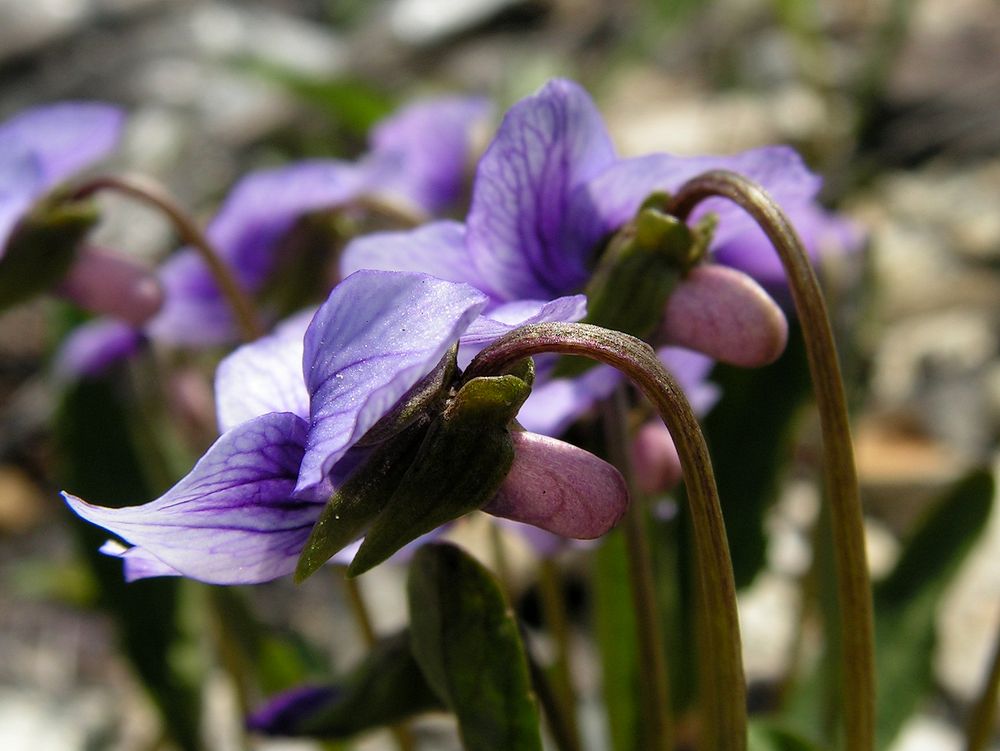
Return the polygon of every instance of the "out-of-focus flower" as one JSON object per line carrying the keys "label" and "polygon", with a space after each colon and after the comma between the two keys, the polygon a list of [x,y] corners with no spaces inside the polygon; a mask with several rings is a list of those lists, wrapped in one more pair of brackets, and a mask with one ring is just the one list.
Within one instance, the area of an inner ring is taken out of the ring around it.
{"label": "out-of-focus flower", "polygon": [[[291,572],[333,489],[348,479],[374,450],[365,436],[435,367],[486,306],[487,296],[467,285],[451,283],[421,274],[363,271],[344,279],[310,320],[307,312],[285,322],[271,335],[238,349],[219,365],[216,382],[219,423],[223,433],[190,473],[162,497],[140,507],[102,508],[65,493],[66,500],[81,517],[110,530],[133,546],[109,545],[104,551],[124,558],[127,578],[178,574],[214,583],[230,584],[266,581]],[[609,465],[577,448],[526,434],[514,437],[515,461],[495,498],[484,509],[564,534],[595,537],[611,528],[624,511],[628,499],[620,475]],[[479,321],[480,337],[491,327],[502,332],[504,323]]]}
{"label": "out-of-focus flower", "polygon": [[[422,217],[445,209],[459,198],[471,160],[474,131],[490,114],[490,106],[485,99],[469,97],[445,97],[414,102],[374,127],[369,152],[354,162],[335,160],[313,160],[251,173],[237,183],[206,230],[206,237],[244,290],[252,294],[261,291],[275,270],[282,241],[302,216],[318,211],[349,208],[360,202],[373,199]],[[146,337],[169,345],[201,347],[233,343],[239,336],[234,316],[206,264],[192,248],[184,248],[171,255],[158,272],[166,297],[161,311],[141,329]],[[79,374],[100,372],[114,360],[98,358],[79,362]],[[111,354],[112,347],[89,347],[94,355]],[[93,340],[94,329],[75,334]],[[71,335],[66,347],[78,350]],[[137,348],[143,338],[135,337]]]}
{"label": "out-of-focus flower", "polygon": [[95,102],[65,102],[33,108],[23,112],[0,125],[0,258],[4,255],[8,242],[18,223],[29,211],[36,201],[67,178],[109,155],[118,144],[124,119],[124,113],[116,107]]}

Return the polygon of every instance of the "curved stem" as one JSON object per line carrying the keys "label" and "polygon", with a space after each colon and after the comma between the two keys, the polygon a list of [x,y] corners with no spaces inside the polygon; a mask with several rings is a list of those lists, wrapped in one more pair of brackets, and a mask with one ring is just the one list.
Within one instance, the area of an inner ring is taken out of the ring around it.
{"label": "curved stem", "polygon": [[[667,664],[661,631],[662,623],[657,603],[652,560],[648,535],[645,504],[632,501],[622,522],[625,537],[630,591],[636,618],[636,634],[640,660],[639,679],[642,686],[641,702],[645,721],[648,728],[647,746],[658,751],[671,751],[674,746]],[[624,389],[619,386],[603,406],[608,458],[622,473],[632,499],[636,499],[635,484],[629,455],[627,449],[629,438],[626,427],[626,409]],[[706,692],[706,704],[711,704],[713,698]]]}
{"label": "curved stem", "polygon": [[716,741],[714,748],[738,751],[746,748],[746,701],[737,606],[731,561],[710,458],[701,430],[684,393],[647,344],[629,335],[582,323],[541,323],[522,327],[500,338],[479,353],[465,372],[465,379],[502,372],[518,360],[542,353],[553,353],[582,356],[610,365],[623,373],[635,384],[654,407],[670,431],[677,447],[687,488],[693,527],[696,538],[695,552],[706,609],[705,649],[713,667],[712,675],[706,677],[711,716],[706,718],[706,728],[711,728]]}
{"label": "curved stem", "polygon": [[852,751],[867,751],[874,746],[875,685],[872,598],[865,552],[862,512],[844,389],[829,319],[820,287],[805,250],[790,222],[770,196],[758,185],[737,174],[721,170],[708,172],[686,182],[672,199],[668,210],[683,221],[702,200],[721,196],[736,203],[756,220],[776,249],[785,269],[788,283],[804,335],[806,350],[820,417],[826,459],[824,467],[836,561],[843,648],[841,652],[842,695],[845,729],[844,746]]}
{"label": "curved stem", "polygon": [[556,657],[552,667],[554,688],[564,716],[567,731],[572,737],[573,747],[579,749],[581,745],[576,720],[576,697],[573,685],[571,666],[570,627],[558,564],[550,556],[541,559],[538,579],[543,616],[556,645]]}
{"label": "curved stem", "polygon": [[[338,571],[338,577],[342,582],[358,627],[362,634],[365,645],[370,649],[376,644],[377,636],[369,611],[364,599],[357,579],[345,575],[344,571]],[[400,751],[415,751],[415,741],[406,724],[401,721],[388,727]]]}
{"label": "curved stem", "polygon": [[131,176],[100,176],[88,181],[74,190],[68,197],[73,200],[85,199],[102,190],[113,190],[153,206],[168,218],[184,242],[194,248],[208,267],[211,274],[232,311],[244,340],[251,341],[262,336],[265,332],[258,319],[252,302],[235,277],[229,267],[219,256],[200,229],[188,215],[173,199],[161,185],[145,177]]}

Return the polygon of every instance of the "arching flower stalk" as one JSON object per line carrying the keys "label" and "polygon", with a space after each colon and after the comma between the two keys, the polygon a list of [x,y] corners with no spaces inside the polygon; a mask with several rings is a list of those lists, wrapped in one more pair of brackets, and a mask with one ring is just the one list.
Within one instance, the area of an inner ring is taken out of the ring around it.
{"label": "arching flower stalk", "polygon": [[728,198],[747,212],[763,229],[785,267],[787,282],[801,324],[821,425],[825,458],[824,470],[836,561],[840,615],[842,700],[845,728],[844,745],[852,751],[867,751],[874,746],[874,650],[872,598],[865,552],[863,520],[846,400],[832,331],[820,286],[796,231],[778,205],[761,186],[734,172],[719,170],[699,175],[681,186],[670,202],[669,212],[684,220],[704,200],[716,197]]}
{"label": "arching flower stalk", "polygon": [[[705,727],[711,734],[710,748],[738,751],[746,747],[746,699],[734,579],[727,540],[709,455],[699,425],[682,390],[659,361],[651,347],[633,336],[587,324],[573,323],[541,323],[521,327],[490,344],[472,361],[463,377],[470,379],[503,372],[524,358],[549,352],[586,357],[618,369],[641,391],[670,430],[678,450],[688,494],[695,539],[695,552],[706,625],[704,648],[710,673],[702,677],[706,686],[702,694]],[[654,747],[662,747],[662,741],[653,739]]]}

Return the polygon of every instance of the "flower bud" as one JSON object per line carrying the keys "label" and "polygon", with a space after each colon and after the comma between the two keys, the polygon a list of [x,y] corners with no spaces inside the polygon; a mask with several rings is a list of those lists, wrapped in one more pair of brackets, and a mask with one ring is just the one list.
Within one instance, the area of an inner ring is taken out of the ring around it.
{"label": "flower bud", "polygon": [[488,513],[539,527],[560,536],[579,539],[592,539],[607,533],[624,515],[629,502],[627,488],[621,475],[613,466],[590,453],[560,440],[529,432],[513,432],[514,460],[508,475],[493,498],[482,509]]}
{"label": "flower bud", "polygon": [[787,341],[788,329],[787,321],[781,309],[751,277],[732,268],[716,265],[702,265],[694,268],[687,274],[668,299],[659,336],[667,343],[694,349],[723,362],[743,367],[759,367],[775,361],[783,351]]}
{"label": "flower bud", "polygon": [[164,302],[164,293],[156,276],[144,266],[121,255],[102,248],[87,246],[79,250],[75,261],[57,289],[58,293],[91,312],[112,316],[137,327],[141,326],[158,312]]}
{"label": "flower bud", "polygon": [[660,421],[649,421],[640,428],[631,444],[631,456],[636,486],[643,493],[651,494],[669,491],[679,483],[682,477],[682,471],[679,457],[673,440],[667,428]]}

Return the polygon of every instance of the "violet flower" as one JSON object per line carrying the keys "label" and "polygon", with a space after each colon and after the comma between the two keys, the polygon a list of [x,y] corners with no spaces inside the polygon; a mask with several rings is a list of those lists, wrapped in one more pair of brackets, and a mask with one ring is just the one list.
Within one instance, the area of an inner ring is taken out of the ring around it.
{"label": "violet flower", "polygon": [[[464,184],[475,128],[489,116],[490,104],[482,98],[444,97],[414,102],[374,127],[370,151],[355,162],[325,159],[300,162],[288,166],[251,173],[237,183],[208,227],[205,235],[246,291],[259,293],[275,269],[280,243],[300,218],[309,213],[345,206],[372,197],[420,216],[442,211],[457,200]],[[206,264],[193,249],[185,248],[170,256],[158,272],[165,292],[165,303],[157,316],[141,329],[146,337],[168,345],[201,347],[233,343],[238,339],[234,318]],[[95,344],[95,328],[70,336],[61,359],[64,374],[98,373],[128,351]],[[78,346],[73,340],[77,335],[88,339],[88,346]],[[140,346],[143,338],[136,336],[133,351]],[[108,329],[110,335],[121,341],[119,332]]]}
{"label": "violet flower", "polygon": [[[343,280],[311,319],[303,313],[280,325],[273,334],[238,349],[221,363],[216,378],[218,413],[222,434],[187,476],[157,500],[137,507],[105,508],[64,493],[75,513],[127,540],[131,548],[112,542],[103,551],[124,558],[127,579],[159,575],[182,575],[218,584],[262,582],[290,573],[333,488],[347,478],[371,449],[358,443],[441,358],[478,317],[488,301],[485,295],[469,286],[411,273],[362,271]],[[608,464],[572,446],[525,436],[516,440],[518,458],[495,501],[499,514],[536,523],[558,533],[594,537],[610,529],[624,511],[628,499],[620,475]],[[504,324],[481,319],[476,323],[482,337],[490,327],[502,332]],[[529,492],[541,484],[556,493]]]}
{"label": "violet flower", "polygon": [[29,211],[35,202],[67,178],[107,156],[116,146],[120,137],[124,116],[122,110],[109,105],[92,102],[64,102],[26,110],[0,125],[0,259],[4,255],[8,242],[18,223]]}
{"label": "violet flower", "polygon": [[[789,147],[771,146],[724,157],[678,157],[664,154],[628,159],[618,158],[599,113],[586,91],[568,80],[554,80],[510,109],[477,168],[471,207],[465,223],[437,222],[410,232],[379,233],[357,238],[347,247],[342,260],[343,274],[362,268],[418,270],[446,279],[469,283],[490,296],[489,309],[502,309],[581,292],[589,281],[601,245],[631,219],[651,193],[677,190],[686,180],[709,169],[724,168],[739,172],[762,184],[784,206],[815,254],[819,238],[840,226],[814,203],[820,182]],[[610,368],[597,367],[574,379],[555,379],[536,387],[518,417],[528,429],[556,435],[595,401],[611,392],[619,377]],[[719,218],[710,248],[718,261],[762,275],[763,281],[772,281],[770,263],[757,261],[760,254],[773,255],[756,226],[735,207],[720,200],[707,201],[696,217],[712,211]],[[777,327],[754,353],[747,350],[740,337],[728,337],[744,360],[783,348],[785,323],[780,312],[758,287],[758,293],[737,291],[736,298],[753,299],[772,308],[757,318]],[[718,322],[705,315],[700,319],[684,318],[681,335],[667,339],[719,357]],[[698,294],[719,286],[716,279],[692,289],[682,301],[686,310],[708,310]],[[748,277],[734,283],[757,288]],[[710,324],[691,330],[697,320]]]}

